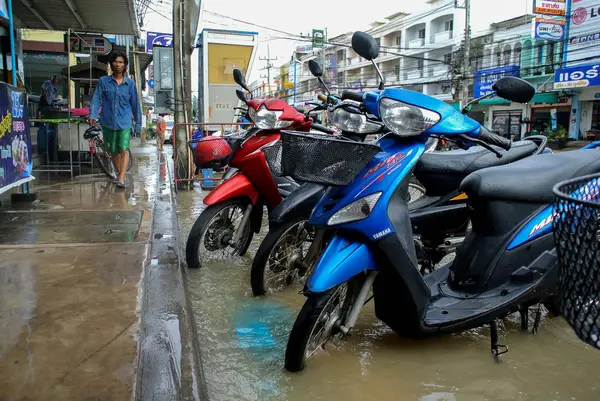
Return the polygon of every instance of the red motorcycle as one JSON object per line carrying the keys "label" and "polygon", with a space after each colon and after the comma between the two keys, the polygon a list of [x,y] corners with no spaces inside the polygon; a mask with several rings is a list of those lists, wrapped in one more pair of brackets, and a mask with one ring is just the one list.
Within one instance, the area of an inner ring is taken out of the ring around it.
{"label": "red motorcycle", "polygon": [[[243,92],[238,90],[237,94],[239,99],[248,106],[248,117],[256,125],[243,136],[233,138],[207,137],[197,143],[195,147],[196,158],[200,157],[206,169],[206,160],[212,159],[212,168],[221,168],[227,165],[238,170],[231,177],[225,180],[205,197],[203,202],[206,206],[194,224],[189,235],[186,246],[186,260],[189,268],[200,268],[205,259],[226,259],[245,254],[252,240],[254,234],[261,230],[264,205],[272,211],[283,199],[300,185],[291,178],[276,176],[270,169],[264,152],[279,140],[281,129],[309,132],[311,127],[327,133],[334,133],[330,129],[313,123],[311,119],[280,99],[247,99]],[[249,92],[243,74],[237,68],[233,73],[235,82]]]}

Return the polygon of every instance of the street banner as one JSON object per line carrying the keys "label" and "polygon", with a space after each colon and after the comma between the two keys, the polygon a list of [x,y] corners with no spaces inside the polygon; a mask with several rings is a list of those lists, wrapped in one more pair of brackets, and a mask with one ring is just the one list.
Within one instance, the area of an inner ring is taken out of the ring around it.
{"label": "street banner", "polygon": [[32,169],[31,139],[27,103],[27,97],[26,92],[0,81],[0,193],[33,179],[31,175]]}

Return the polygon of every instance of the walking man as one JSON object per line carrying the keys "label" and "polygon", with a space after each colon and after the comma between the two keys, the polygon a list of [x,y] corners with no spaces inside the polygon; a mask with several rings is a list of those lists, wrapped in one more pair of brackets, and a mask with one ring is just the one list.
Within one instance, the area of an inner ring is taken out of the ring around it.
{"label": "walking man", "polygon": [[117,170],[118,176],[116,182],[117,187],[125,188],[126,173],[129,162],[129,150],[132,127],[132,116],[135,121],[135,133],[141,133],[142,114],[140,102],[138,98],[136,86],[133,80],[125,76],[129,58],[122,52],[114,52],[110,58],[110,65],[113,73],[109,76],[103,76],[99,80],[92,98],[89,125],[95,125],[99,117],[102,128],[104,141],[108,150],[112,155],[112,159]]}
{"label": "walking man", "polygon": [[160,152],[161,150],[162,152],[165,139],[166,129],[166,122],[164,116],[166,115],[162,114],[161,113],[157,119],[156,131],[157,133],[157,147]]}

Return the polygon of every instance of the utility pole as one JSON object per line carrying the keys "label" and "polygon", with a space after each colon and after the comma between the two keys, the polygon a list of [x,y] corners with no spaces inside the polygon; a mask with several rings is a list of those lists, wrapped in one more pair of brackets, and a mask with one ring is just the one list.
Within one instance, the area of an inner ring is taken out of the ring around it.
{"label": "utility pole", "polygon": [[270,47],[271,46],[267,45],[267,57],[265,58],[259,58],[259,60],[267,62],[266,67],[261,69],[262,70],[267,70],[267,74],[268,94],[270,98],[272,96],[271,87],[271,77],[270,72],[271,68],[274,68],[274,65],[270,62],[277,60],[277,57],[276,57],[272,59],[270,57]]}
{"label": "utility pole", "polygon": [[461,101],[462,102],[461,107],[463,107],[468,103],[469,93],[469,83],[468,79],[471,73],[470,50],[470,0],[464,0],[465,16],[465,32],[463,52],[464,52],[463,63],[462,92]]}

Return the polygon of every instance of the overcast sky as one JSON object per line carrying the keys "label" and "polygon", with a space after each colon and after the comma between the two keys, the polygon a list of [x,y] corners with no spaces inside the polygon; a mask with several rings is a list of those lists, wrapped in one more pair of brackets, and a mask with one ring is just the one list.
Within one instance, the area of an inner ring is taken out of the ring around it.
{"label": "overcast sky", "polygon": [[[384,17],[401,11],[414,13],[430,6],[423,0],[400,1],[380,0],[368,0],[364,1],[350,0],[343,1],[309,0],[287,2],[279,0],[204,0],[204,11],[199,28],[222,28],[255,30],[259,32],[259,42],[258,57],[266,57],[268,45],[272,57],[278,58],[273,64],[278,66],[288,61],[295,47],[306,42],[295,41],[288,38],[280,39],[286,35],[251,25],[247,25],[225,18],[208,13],[213,12],[293,34],[306,34],[315,29],[327,28],[329,38],[347,32],[367,29],[370,23],[377,21],[384,21]],[[488,28],[490,23],[504,20],[531,12],[532,0],[471,0],[471,24],[473,33]],[[172,32],[172,23],[163,16],[170,16],[168,0],[164,0],[163,4],[148,12],[144,29],[161,32]],[[248,81],[248,83],[260,78],[260,70],[266,63],[257,59]]]}

